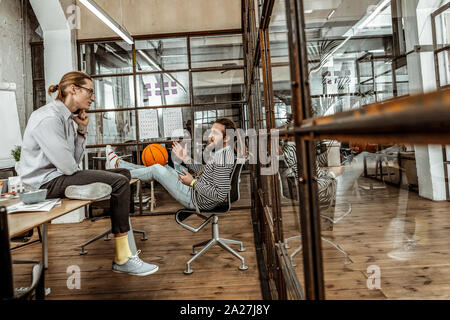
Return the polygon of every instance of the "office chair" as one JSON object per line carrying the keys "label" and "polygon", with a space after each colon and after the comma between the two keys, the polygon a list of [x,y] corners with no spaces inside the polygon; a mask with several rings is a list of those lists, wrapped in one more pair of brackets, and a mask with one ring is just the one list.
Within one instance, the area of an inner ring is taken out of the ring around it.
{"label": "office chair", "polygon": [[[227,201],[211,210],[205,211],[200,211],[195,202],[196,210],[188,209],[181,209],[176,212],[175,218],[176,222],[186,229],[195,233],[203,229],[208,223],[212,221],[212,238],[210,239],[193,245],[192,253],[194,256],[186,264],[185,274],[191,274],[193,271],[190,266],[196,259],[202,255],[212,247],[218,245],[238,258],[243,263],[239,267],[240,270],[247,270],[248,268],[245,264],[245,259],[232,249],[228,244],[240,245],[239,252],[244,252],[245,250],[241,241],[232,240],[221,238],[219,236],[219,223],[218,225],[219,216],[227,214],[231,209],[231,205],[240,200],[240,191],[239,189],[241,173],[246,159],[237,159],[234,166],[231,177],[231,188],[227,197]],[[193,214],[195,214],[205,221],[197,228],[191,226],[183,223],[184,220]],[[204,246],[199,252],[195,252],[195,248]]]}
{"label": "office chair", "polygon": [[[329,210],[335,208],[336,203],[337,185],[336,181],[334,180],[327,191],[327,196],[323,196],[319,197],[319,201],[320,211],[324,212]],[[299,188],[298,184],[298,180],[293,173],[293,171],[289,171],[292,173],[289,175],[283,175],[287,178],[287,182],[289,186],[289,193],[285,193],[285,197],[288,197],[294,200],[299,201],[298,196]],[[332,218],[322,213],[319,215],[324,219],[328,221],[333,224],[337,223],[347,216],[352,211],[352,207],[350,203],[348,203],[348,208],[345,212],[341,214],[336,218]],[[330,245],[344,255],[344,264],[350,264],[351,262],[347,252],[344,251],[340,246],[324,236],[320,236],[322,240]],[[301,234],[296,236],[290,237],[285,240],[285,247],[290,249],[289,241],[301,239]],[[302,251],[302,243],[290,256],[291,261],[293,266],[297,266],[293,261],[294,256]],[[293,169],[287,160],[283,157],[286,165],[289,169],[293,170]],[[281,180],[281,175],[279,175],[279,176]]]}
{"label": "office chair", "polygon": [[[44,283],[45,273],[44,266],[38,261],[16,261],[11,259],[10,244],[7,216],[7,211],[5,207],[0,207],[0,300],[25,300],[32,299],[33,295],[37,300],[43,300],[45,297],[45,290]],[[13,281],[13,274],[12,265],[14,264],[34,264],[32,274],[32,282],[30,286],[26,288],[14,288]]]}

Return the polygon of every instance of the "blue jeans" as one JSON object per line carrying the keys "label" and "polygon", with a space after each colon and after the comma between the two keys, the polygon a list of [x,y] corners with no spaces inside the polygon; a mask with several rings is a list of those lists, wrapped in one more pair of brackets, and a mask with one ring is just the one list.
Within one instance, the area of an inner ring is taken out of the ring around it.
{"label": "blue jeans", "polygon": [[144,182],[149,182],[153,180],[157,181],[168,191],[170,195],[186,208],[195,209],[195,206],[191,199],[192,188],[183,184],[178,178],[178,173],[171,167],[167,165],[163,166],[156,164],[148,167],[134,164],[121,160],[120,160],[117,168],[124,168],[129,170],[132,178],[137,178]]}

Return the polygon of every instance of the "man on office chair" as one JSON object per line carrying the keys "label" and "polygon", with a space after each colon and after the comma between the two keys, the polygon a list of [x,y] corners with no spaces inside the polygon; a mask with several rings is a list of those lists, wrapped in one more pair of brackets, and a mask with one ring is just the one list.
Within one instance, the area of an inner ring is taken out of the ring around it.
{"label": "man on office chair", "polygon": [[[145,182],[156,180],[170,193],[170,195],[186,208],[195,210],[197,205],[200,210],[211,210],[226,200],[230,187],[231,174],[234,168],[235,152],[237,152],[237,141],[231,141],[232,137],[227,135],[227,130],[232,130],[237,133],[237,128],[234,122],[227,118],[216,119],[211,129],[211,132],[208,137],[208,143],[205,149],[208,152],[215,150],[214,155],[209,158],[205,165],[199,164],[195,164],[192,158],[188,155],[187,146],[183,147],[177,142],[173,143],[173,152],[179,162],[184,162],[194,175],[190,173],[184,168],[177,170],[167,165],[163,166],[157,164],[147,167],[133,164],[119,159],[110,146],[106,146],[107,165],[107,169],[118,168],[124,168],[130,170],[131,178],[137,178]],[[175,163],[175,167],[179,166]]]}

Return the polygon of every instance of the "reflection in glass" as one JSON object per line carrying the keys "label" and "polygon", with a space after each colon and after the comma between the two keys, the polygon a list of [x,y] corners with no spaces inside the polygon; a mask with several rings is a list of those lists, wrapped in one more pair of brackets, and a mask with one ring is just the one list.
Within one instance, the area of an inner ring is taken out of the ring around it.
{"label": "reflection in glass", "polygon": [[132,46],[124,41],[105,41],[107,42],[86,43],[81,45],[81,67],[83,71],[91,75],[103,75],[112,74],[129,73],[133,72],[133,67]]}
{"label": "reflection in glass", "polygon": [[190,104],[189,85],[189,76],[188,72],[180,72],[176,73],[146,74],[137,75],[138,91],[138,107],[148,106],[152,106],[182,104]]}
{"label": "reflection in glass", "polygon": [[269,26],[269,33],[271,64],[275,65],[278,63],[289,63],[288,38],[288,33],[286,17],[285,1],[275,1]]}
{"label": "reflection in glass", "polygon": [[290,70],[288,65],[283,67],[272,67],[272,87],[273,85],[274,103],[275,127],[279,127],[291,122],[292,120],[292,112],[291,108],[292,98],[291,93]]}
{"label": "reflection in glass", "polygon": [[130,111],[112,112],[102,112],[90,113],[87,142],[88,145],[109,144],[121,143],[133,141],[136,141],[136,129],[135,112],[134,110]]}
{"label": "reflection in glass", "polygon": [[[398,60],[393,54],[392,22],[390,1],[386,0],[376,2],[365,0],[354,6],[349,6],[347,2],[342,1],[327,5],[321,10],[317,10],[311,2],[305,2],[305,10],[308,62],[309,75],[313,115],[318,116],[328,115],[357,108],[370,103],[383,101],[407,93],[407,88],[401,80],[394,72],[395,68],[399,68],[404,65],[395,65],[394,61]],[[404,72],[408,69],[404,68],[400,71]]]}
{"label": "reflection in glass", "polygon": [[[167,131],[164,125],[168,123],[167,121],[171,121],[176,127],[171,129],[176,130],[180,129],[180,136],[182,136],[181,132],[184,132],[181,130],[188,130],[192,134],[191,108],[187,107],[181,107],[179,108],[163,108],[153,109],[151,113],[146,110],[139,110],[139,116],[141,139],[140,141],[149,142],[155,141],[163,139],[167,139],[172,138],[172,134],[176,134],[173,132],[168,133],[168,129]],[[156,121],[157,123],[157,133],[154,137],[148,138],[143,136],[144,128],[141,127],[149,123],[153,123]],[[165,115],[168,116],[166,110],[174,112],[178,116],[174,119],[164,119]],[[156,119],[147,119],[144,117],[151,117],[149,116],[155,117],[156,115]],[[175,125],[180,121],[180,127]]]}
{"label": "reflection in glass", "polygon": [[217,67],[243,65],[242,35],[225,35],[221,36],[215,36],[195,37],[191,38],[191,64],[193,69],[194,68]]}
{"label": "reflection in glass", "polygon": [[444,50],[446,51],[442,51],[437,54],[437,60],[439,75],[439,83],[441,87],[450,84],[450,71],[449,54],[449,50]]}
{"label": "reflection in glass", "polygon": [[[434,295],[442,298],[447,283],[438,275],[449,267],[441,265],[450,252],[450,233],[446,232],[450,225],[449,215],[441,214],[450,210],[450,202],[444,201],[448,195],[448,180],[443,166],[450,166],[441,162],[439,174],[434,175],[428,163],[421,158],[426,154],[443,158],[450,155],[450,149],[442,146],[414,146],[402,144],[379,144],[368,141],[359,143],[321,140],[316,142],[317,158],[316,164],[318,196],[320,207],[326,299],[382,299],[429,298]],[[293,195],[286,191],[296,190],[296,184],[289,181],[289,176],[297,177],[298,173],[295,143],[282,140],[281,151],[287,170],[280,166],[280,176],[282,181],[283,203]],[[289,227],[289,221],[283,221],[288,253],[292,260],[298,277],[303,277],[300,236],[293,224]],[[377,281],[367,281],[372,274],[374,269],[382,272]],[[426,178],[430,183],[423,183]],[[283,220],[290,216],[286,214]],[[288,209],[281,208],[287,213]]]}
{"label": "reflection in glass", "polygon": [[196,104],[202,103],[223,102],[241,101],[244,100],[244,74],[243,70],[226,70],[222,71],[194,72],[192,74],[193,83],[194,99]]}
{"label": "reflection in glass", "polygon": [[95,102],[91,105],[91,109],[115,109],[130,108],[134,107],[134,81],[132,76],[118,76],[116,77],[110,77],[94,78]]}
{"label": "reflection in glass", "polygon": [[167,39],[162,39],[140,40],[136,41],[136,66],[137,72],[187,69],[188,68],[187,47],[187,43],[186,38],[165,38]]}
{"label": "reflection in glass", "polygon": [[285,2],[283,1],[275,1],[274,7],[269,26],[270,53],[272,78],[272,84],[274,99],[274,105],[275,127],[280,127],[292,121],[293,117],[291,107],[292,100],[289,63],[288,37]]}
{"label": "reflection in glass", "polygon": [[[88,169],[91,170],[105,170],[106,168],[105,164],[106,162],[105,148],[89,148],[87,149]],[[133,163],[137,163],[136,150],[136,145],[128,145],[126,146],[114,146],[114,150],[117,155],[125,160]]]}
{"label": "reflection in glass", "polygon": [[262,73],[262,68],[257,68],[258,72],[255,72],[255,79],[252,91],[253,97],[254,102],[255,100],[255,110],[254,114],[257,116],[258,128],[262,129],[267,127],[266,119],[265,106],[264,85]]}
{"label": "reflection in glass", "polygon": [[435,25],[436,37],[436,43],[438,47],[439,48],[450,44],[450,34],[449,30],[450,26],[450,9],[447,9],[435,17],[434,21]]}

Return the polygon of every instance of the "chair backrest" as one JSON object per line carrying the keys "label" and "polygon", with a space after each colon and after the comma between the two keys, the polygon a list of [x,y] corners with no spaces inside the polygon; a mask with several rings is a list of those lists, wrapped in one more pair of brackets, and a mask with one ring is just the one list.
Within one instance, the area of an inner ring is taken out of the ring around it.
{"label": "chair backrest", "polygon": [[12,263],[10,249],[9,231],[8,226],[7,215],[7,211],[5,207],[0,207],[0,300],[8,300],[14,297],[13,275],[12,268]]}
{"label": "chair backrest", "polygon": [[236,159],[235,162],[232,173],[231,172],[230,187],[231,187],[227,197],[227,200],[221,204],[210,210],[206,210],[205,212],[216,212],[225,213],[231,210],[231,204],[240,200],[240,177],[243,167],[245,163],[245,159]]}
{"label": "chair backrest", "polygon": [[245,159],[243,159],[238,158],[235,162],[233,170],[231,176],[230,185],[231,187],[229,195],[229,200],[230,204],[240,200],[240,178],[243,167],[245,163]]}

